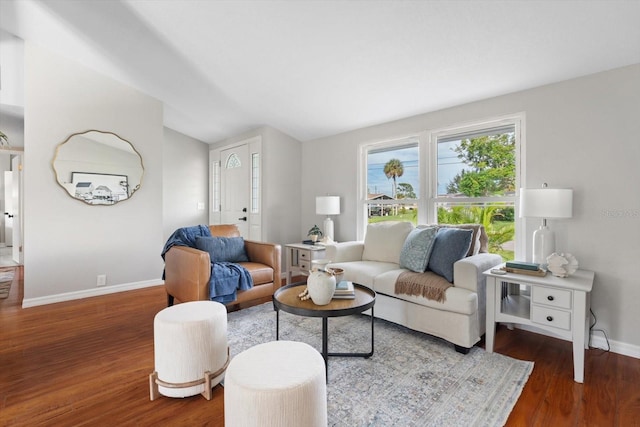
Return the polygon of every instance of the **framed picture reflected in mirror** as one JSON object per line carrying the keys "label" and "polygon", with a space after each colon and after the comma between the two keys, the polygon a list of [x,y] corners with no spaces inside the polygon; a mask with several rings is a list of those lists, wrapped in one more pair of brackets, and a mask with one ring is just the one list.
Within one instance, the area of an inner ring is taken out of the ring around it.
{"label": "framed picture reflected in mirror", "polygon": [[94,173],[82,172],[72,172],[72,184],[74,191],[74,197],[82,200],[89,204],[100,205],[110,205],[129,198],[129,192],[128,177],[124,175]]}

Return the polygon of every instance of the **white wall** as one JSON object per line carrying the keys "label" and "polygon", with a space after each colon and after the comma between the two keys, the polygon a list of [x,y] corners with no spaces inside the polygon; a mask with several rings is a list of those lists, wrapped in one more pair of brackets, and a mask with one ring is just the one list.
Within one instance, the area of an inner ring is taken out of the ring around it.
{"label": "white wall", "polygon": [[262,202],[263,210],[263,232],[266,241],[282,244],[301,241],[303,236],[297,233],[300,227],[300,204],[301,184],[300,177],[302,166],[300,162],[302,147],[299,141],[271,127],[263,127],[263,189],[264,197]]}
{"label": "white wall", "polygon": [[0,74],[0,104],[15,106],[24,106],[24,70],[23,66],[24,50],[24,44],[23,40],[5,31],[0,29],[0,63],[2,66],[2,71]]}
{"label": "white wall", "polygon": [[[164,128],[163,159],[163,232],[164,242],[177,228],[201,224],[208,224],[209,162],[209,145],[200,141],[168,128]],[[204,204],[203,209],[198,209],[198,203]]]}
{"label": "white wall", "polygon": [[0,29],[0,65],[1,69],[0,76],[0,130],[7,135],[9,143],[12,147],[24,147],[24,120],[23,116],[24,96],[24,41]]}
{"label": "white wall", "polygon": [[[164,243],[162,226],[163,110],[160,102],[148,96],[29,43],[25,43],[25,134],[24,171],[24,307],[65,299],[88,296],[96,291],[96,275],[107,274],[107,284],[113,291],[126,287],[145,286],[159,282],[163,267],[160,253]],[[145,172],[141,188],[132,198],[112,206],[90,206],[71,198],[56,182],[51,163],[56,146],[72,134],[90,129],[110,131],[131,142],[143,158]],[[100,288],[101,293],[110,291]]]}
{"label": "white wall", "polygon": [[[632,346],[630,353],[640,352],[640,311],[637,307],[640,300],[640,283],[635,265],[640,257],[640,192],[637,187],[640,182],[640,143],[640,64],[610,71],[379,125],[305,143],[302,152],[302,164],[318,166],[302,168],[302,222],[300,233],[306,231],[307,225],[319,220],[313,211],[313,197],[327,192],[342,196],[342,214],[334,218],[337,240],[351,240],[356,238],[356,209],[358,144],[395,138],[428,130],[519,112],[526,113],[526,187],[539,187],[545,181],[551,186],[570,187],[574,189],[574,216],[571,220],[548,221],[557,234],[557,250],[571,252],[577,257],[582,268],[596,271],[596,279],[592,295],[592,307],[598,319],[597,328],[605,329],[620,351],[625,351],[625,346]],[[528,257],[531,256],[531,235],[538,225],[538,221],[528,221],[526,230]]]}
{"label": "white wall", "polygon": [[300,242],[304,236],[299,234],[300,226],[300,206],[301,184],[300,177],[302,166],[300,161],[302,147],[299,141],[271,127],[266,126],[223,140],[211,145],[212,150],[234,144],[258,136],[262,138],[262,225],[262,240],[283,245],[287,243]]}

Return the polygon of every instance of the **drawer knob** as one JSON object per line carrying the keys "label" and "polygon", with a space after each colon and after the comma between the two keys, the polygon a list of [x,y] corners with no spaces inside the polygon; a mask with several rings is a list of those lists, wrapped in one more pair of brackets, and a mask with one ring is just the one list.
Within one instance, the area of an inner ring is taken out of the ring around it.
{"label": "drawer knob", "polygon": [[553,301],[554,300],[554,296],[550,295],[546,298],[550,301]]}
{"label": "drawer knob", "polygon": [[548,316],[547,315],[546,320],[550,322],[553,321],[553,317],[552,316]]}

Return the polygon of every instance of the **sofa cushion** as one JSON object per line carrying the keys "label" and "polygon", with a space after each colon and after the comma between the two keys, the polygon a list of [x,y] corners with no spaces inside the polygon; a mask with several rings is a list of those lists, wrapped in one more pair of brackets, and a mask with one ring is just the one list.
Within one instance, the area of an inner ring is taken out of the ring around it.
{"label": "sofa cushion", "polygon": [[240,265],[248,270],[252,278],[253,284],[255,286],[274,282],[274,270],[269,266],[264,264],[252,262],[239,262]]}
{"label": "sofa cushion", "polygon": [[244,239],[241,237],[198,237],[196,240],[196,248],[200,250],[208,252],[210,254],[211,262],[233,262],[231,263],[245,262],[249,261],[248,257],[245,250]]}
{"label": "sofa cushion", "polygon": [[479,224],[441,224],[438,228],[454,228],[468,230],[472,230],[473,232],[469,249],[466,256],[470,256],[478,254],[482,250],[487,253],[487,242],[483,242],[481,239],[483,232],[486,237],[486,233],[483,226]]}
{"label": "sofa cushion", "polygon": [[419,225],[415,228],[426,228],[434,226],[438,228],[450,228],[469,229],[473,230],[473,234],[470,247],[467,256],[477,255],[479,253],[488,253],[488,236],[483,225],[479,224],[439,224],[435,225]]}
{"label": "sofa cushion", "polygon": [[[395,294],[395,282],[399,275],[406,270],[402,269],[397,269],[388,271],[377,276],[374,282],[373,289],[378,293],[414,303],[420,305],[443,311],[453,312],[467,315],[471,315],[477,311],[478,307],[478,295],[470,290],[453,286],[449,288],[445,291],[445,302],[440,302],[420,296],[412,296],[404,294],[399,295]],[[431,271],[424,274],[434,274]]]}
{"label": "sofa cushion", "polygon": [[453,283],[453,264],[457,261],[465,257],[470,247],[473,231],[469,229],[468,230],[455,228],[440,228],[437,233],[431,255],[428,264],[428,269],[442,276],[449,281]]}
{"label": "sofa cushion", "polygon": [[362,260],[371,261],[378,261],[399,264],[400,260],[400,253],[407,236],[413,228],[413,224],[409,222],[389,221],[385,221],[368,225],[365,237]]}
{"label": "sofa cushion", "polygon": [[399,268],[398,264],[374,261],[349,261],[351,262],[333,263],[329,264],[329,267],[336,268],[342,268],[344,272],[343,280],[351,281],[369,287],[373,287],[374,279],[377,276],[388,271],[395,270]]}
{"label": "sofa cushion", "polygon": [[437,231],[437,227],[429,227],[427,228],[413,229],[406,238],[400,253],[400,266],[408,269],[414,272],[421,273],[425,271],[427,267],[429,258],[433,247]]}

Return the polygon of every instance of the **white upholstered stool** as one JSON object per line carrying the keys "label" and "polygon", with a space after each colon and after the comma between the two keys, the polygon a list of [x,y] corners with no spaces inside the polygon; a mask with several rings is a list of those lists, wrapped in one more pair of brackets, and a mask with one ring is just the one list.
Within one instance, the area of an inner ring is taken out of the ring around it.
{"label": "white upholstered stool", "polygon": [[254,346],[235,356],[230,363],[225,376],[224,391],[225,426],[232,427],[266,426],[273,427],[302,426],[309,427],[318,426],[327,427],[327,404],[325,370],[324,360],[317,350],[305,343],[289,341],[274,341]]}
{"label": "white upholstered stool", "polygon": [[225,306],[217,302],[207,301],[198,301],[179,304],[163,309],[154,317],[154,342],[155,370],[150,376],[150,397],[153,401],[159,394],[170,397],[186,397],[201,393],[206,399],[211,400],[211,389],[221,381],[224,376],[224,372],[229,363],[229,352],[227,340],[227,312]]}

